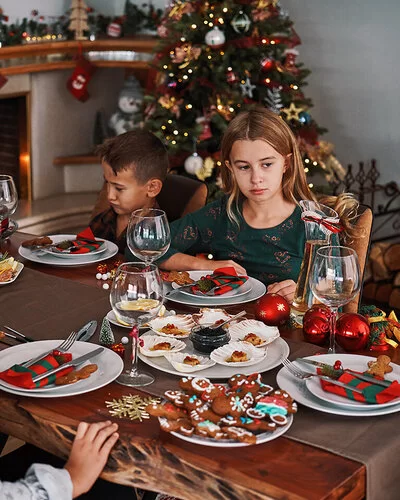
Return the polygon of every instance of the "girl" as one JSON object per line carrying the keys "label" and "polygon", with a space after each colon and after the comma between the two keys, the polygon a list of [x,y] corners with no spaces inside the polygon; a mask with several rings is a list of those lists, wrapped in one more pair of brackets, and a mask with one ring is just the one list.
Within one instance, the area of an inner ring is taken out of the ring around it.
{"label": "girl", "polygon": [[[239,274],[248,274],[266,283],[268,292],[277,293],[292,301],[303,256],[305,241],[305,233],[298,202],[302,199],[315,199],[307,184],[302,161],[295,137],[286,123],[277,115],[264,108],[257,108],[239,114],[230,123],[223,137],[221,147],[222,162],[221,173],[223,188],[226,196],[171,224],[171,246],[160,266],[167,270],[211,270],[229,265],[234,267]],[[195,257],[199,253],[211,253],[215,261]]]}

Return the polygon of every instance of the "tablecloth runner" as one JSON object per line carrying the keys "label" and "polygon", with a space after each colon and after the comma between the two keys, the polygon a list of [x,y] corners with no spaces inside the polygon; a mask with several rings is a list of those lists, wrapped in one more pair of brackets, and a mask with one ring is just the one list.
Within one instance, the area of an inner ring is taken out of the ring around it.
{"label": "tablecloth runner", "polygon": [[[305,443],[366,464],[367,468],[367,500],[392,500],[399,498],[398,487],[399,469],[400,465],[398,437],[399,413],[384,416],[358,418],[333,415],[316,411],[300,405],[298,413],[285,437]],[[20,277],[12,284],[0,288],[0,325],[6,324],[22,331],[38,339],[65,338],[71,330],[78,328],[91,319],[95,319],[100,322],[110,308],[108,292],[68,280],[51,276],[25,268]],[[155,395],[162,395],[165,390],[177,387],[178,378],[173,375],[160,372],[146,365],[145,369],[156,375],[156,382],[145,388],[146,392]],[[288,340],[292,359],[314,354],[322,349],[310,344]],[[264,381],[275,386],[278,368],[264,374]],[[117,340],[128,332],[125,328],[113,327]],[[97,340],[94,336],[92,342]]]}

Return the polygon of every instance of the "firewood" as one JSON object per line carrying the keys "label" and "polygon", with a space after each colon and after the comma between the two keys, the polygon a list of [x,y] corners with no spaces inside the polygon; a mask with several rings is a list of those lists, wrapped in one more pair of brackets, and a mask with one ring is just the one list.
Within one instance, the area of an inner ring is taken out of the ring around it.
{"label": "firewood", "polygon": [[390,245],[390,243],[376,243],[371,249],[369,257],[371,263],[372,273],[374,281],[378,281],[387,280],[391,277],[391,273],[386,266],[383,257],[384,252]]}
{"label": "firewood", "polygon": [[392,309],[393,308],[400,310],[400,288],[394,288],[392,291],[391,296],[390,294],[389,305]]}
{"label": "firewood", "polygon": [[383,258],[386,266],[390,271],[396,271],[400,270],[400,244],[393,244],[388,247],[384,252]]}
{"label": "firewood", "polygon": [[378,284],[374,282],[369,282],[364,285],[363,290],[363,297],[366,299],[373,301],[375,300],[376,293],[378,286]]}
{"label": "firewood", "polygon": [[393,289],[393,287],[391,283],[385,283],[383,284],[378,284],[377,290],[376,291],[375,300],[378,302],[384,303],[388,303]]}

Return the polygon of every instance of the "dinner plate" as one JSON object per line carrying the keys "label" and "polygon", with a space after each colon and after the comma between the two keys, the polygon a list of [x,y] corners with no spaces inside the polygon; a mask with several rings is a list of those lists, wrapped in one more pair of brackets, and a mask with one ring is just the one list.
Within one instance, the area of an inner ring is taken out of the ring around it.
{"label": "dinner plate", "polygon": [[[236,296],[227,296],[227,294],[213,297],[211,296],[201,296],[186,294],[182,292],[177,292],[166,298],[170,301],[173,301],[182,304],[201,307],[208,306],[213,306],[230,305],[241,304],[253,301],[264,295],[266,291],[265,285],[260,281],[250,276],[247,282],[251,288],[247,293]],[[207,273],[207,271],[203,271],[202,273]]]}
{"label": "dinner plate", "polygon": [[[92,361],[98,365],[98,370],[92,374],[89,378],[81,380],[73,384],[64,386],[52,386],[35,389],[26,389],[17,387],[0,380],[0,389],[10,393],[25,396],[50,398],[72,396],[81,394],[95,390],[108,384],[117,378],[122,371],[123,367],[123,363],[121,357],[109,349],[105,348],[103,352]],[[29,359],[58,346],[63,340],[47,340],[17,345],[8,348],[0,352],[0,371],[3,371],[17,363],[23,362]],[[81,356],[93,350],[98,346],[92,343],[76,341],[73,345],[70,350],[74,358]]]}
{"label": "dinner plate", "polygon": [[362,411],[358,409],[346,408],[324,401],[314,396],[307,388],[305,382],[292,375],[284,366],[278,373],[276,378],[278,386],[289,393],[294,400],[310,408],[323,412],[336,415],[343,416],[358,417],[377,416],[400,412],[400,404],[388,407],[367,409]]}
{"label": "dinner plate", "polygon": [[11,280],[10,280],[3,282],[0,281],[0,285],[6,285],[11,283],[15,281],[21,272],[24,267],[24,264],[20,262],[18,262],[15,272]]}
{"label": "dinner plate", "polygon": [[[385,403],[380,403],[370,404],[351,400],[323,390],[318,377],[313,377],[306,381],[307,388],[313,395],[322,400],[332,404],[338,405],[345,408],[357,409],[361,411],[372,408],[381,408],[393,406],[400,404],[400,397]],[[350,354],[327,354],[325,355],[312,356],[305,358],[333,365],[337,360],[341,361],[343,368],[349,368],[361,372],[368,370],[367,361],[376,361],[376,357],[365,356]],[[385,379],[391,381],[395,380],[400,381],[400,367],[392,362],[393,371],[385,375]],[[303,363],[299,363],[300,367],[304,368]]]}
{"label": "dinner plate", "polygon": [[[115,325],[116,326],[132,330],[132,326],[128,325],[129,324],[122,323],[118,320],[113,310],[111,310],[107,313],[106,317],[109,321],[111,323]],[[159,315],[162,310],[164,310],[164,315],[170,317],[174,316],[174,314],[172,314],[168,311],[166,310],[164,305],[162,305],[160,310]],[[142,326],[139,326],[139,329],[147,329],[150,327],[146,324]]]}
{"label": "dinner plate", "polygon": [[11,219],[9,219],[9,223],[8,227],[0,236],[0,240],[4,240],[8,238],[18,230],[18,223],[15,221]]}
{"label": "dinner plate", "polygon": [[[185,288],[179,293],[181,293],[190,297],[198,297],[202,299],[206,298],[210,298],[214,300],[218,300],[222,298],[233,297],[238,297],[246,294],[250,292],[252,288],[252,284],[249,278],[244,284],[239,287],[232,290],[221,295],[211,296],[203,295],[199,292],[200,293],[193,293],[190,288]],[[211,270],[209,271],[190,271],[189,274],[190,278],[196,281],[200,280],[202,276],[210,275],[214,272]],[[179,289],[181,286],[173,282],[171,287],[174,289]]]}
{"label": "dinner plate", "polygon": [[[105,242],[105,250],[98,254],[94,255],[90,253],[86,254],[80,254],[72,259],[63,259],[58,256],[40,251],[33,251],[28,248],[20,246],[18,250],[19,254],[26,259],[33,262],[55,266],[77,266],[99,262],[110,258],[118,253],[118,246],[111,241],[99,239],[97,239]],[[50,235],[50,237],[55,243],[70,239],[75,239],[77,235],[67,234],[63,234],[61,235]]]}
{"label": "dinner plate", "polygon": [[[288,344],[282,338],[278,338],[268,346],[268,352],[266,357],[258,363],[250,366],[245,366],[240,369],[240,373],[247,375],[254,373],[262,373],[272,369],[280,365],[282,357],[287,357],[290,351]],[[198,372],[200,376],[212,379],[227,379],[238,373],[238,366],[230,367],[217,364],[213,366]],[[175,370],[165,357],[155,358],[147,358],[139,353],[139,358],[145,363],[163,372],[169,373],[181,377],[184,372]],[[207,356],[203,353],[200,353],[194,349],[191,341],[187,339],[181,340],[186,343],[186,348],[182,352],[189,355],[193,354],[198,355]],[[142,335],[153,335],[153,332],[146,332]],[[187,374],[190,375],[189,371]]]}
{"label": "dinner plate", "polygon": [[[169,432],[173,435],[178,438],[191,443],[214,447],[218,447],[231,448],[249,446],[249,444],[236,441],[232,440],[217,440],[213,438],[209,438],[203,437],[197,435],[187,436],[181,434],[177,432]],[[292,424],[293,420],[293,415],[288,415],[288,423],[284,426],[280,427],[276,430],[272,432],[264,432],[257,435],[257,440],[256,444],[260,444],[268,442],[273,440],[283,435],[289,429]]]}
{"label": "dinner plate", "polygon": [[[86,253],[73,253],[60,251],[53,247],[49,248],[43,248],[43,252],[50,255],[60,258],[72,259],[76,259],[84,256],[90,256],[97,255],[107,250],[106,243],[104,243],[98,247],[98,248]],[[55,241],[55,239],[58,239],[58,235],[56,236],[50,236],[54,243],[58,243],[66,240]],[[97,241],[105,241],[99,238],[96,238]],[[73,239],[74,240],[76,239],[76,235]]]}

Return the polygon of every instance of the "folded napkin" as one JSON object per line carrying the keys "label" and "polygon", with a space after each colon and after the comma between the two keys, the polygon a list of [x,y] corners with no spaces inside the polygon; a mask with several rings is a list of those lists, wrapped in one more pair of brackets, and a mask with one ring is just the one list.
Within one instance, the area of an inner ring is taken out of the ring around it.
{"label": "folded napkin", "polygon": [[57,378],[67,374],[75,368],[73,367],[68,367],[48,377],[42,379],[34,384],[32,379],[36,376],[58,367],[63,364],[71,361],[72,357],[71,353],[58,353],[54,351],[53,352],[34,364],[26,368],[20,365],[16,364],[4,371],[0,373],[0,379],[10,384],[27,389],[32,389],[42,387],[48,385],[53,384]]}
{"label": "folded napkin", "polygon": [[397,381],[393,381],[387,388],[368,382],[363,381],[355,377],[349,373],[343,373],[337,380],[346,384],[362,390],[362,394],[331,384],[324,380],[320,380],[323,390],[336,394],[354,401],[365,402],[371,404],[380,404],[388,402],[400,397],[400,385]]}
{"label": "folded napkin", "polygon": [[90,227],[88,227],[77,235],[75,240],[71,241],[73,247],[66,249],[61,246],[57,246],[56,249],[64,253],[77,254],[82,254],[89,253],[93,251],[98,249],[105,242],[96,240],[94,235]]}
{"label": "folded napkin", "polygon": [[217,268],[212,274],[202,277],[200,281],[210,281],[209,285],[212,290],[207,291],[208,286],[203,289],[202,286],[197,284],[191,287],[192,292],[197,293],[201,293],[209,295],[222,295],[241,286],[248,280],[248,276],[239,276],[233,267]]}

